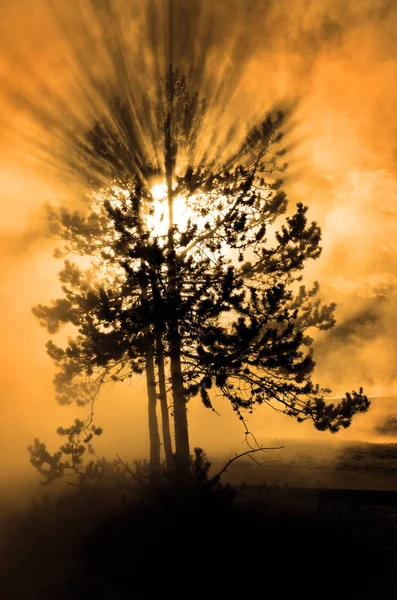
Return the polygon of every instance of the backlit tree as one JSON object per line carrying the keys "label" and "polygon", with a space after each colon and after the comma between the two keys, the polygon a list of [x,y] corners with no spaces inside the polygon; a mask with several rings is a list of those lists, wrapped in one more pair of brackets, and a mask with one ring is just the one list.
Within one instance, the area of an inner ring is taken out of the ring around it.
{"label": "backlit tree", "polygon": [[[60,274],[64,295],[49,307],[39,306],[33,310],[51,333],[67,322],[78,328],[78,336],[63,350],[50,341],[47,349],[60,368],[56,380],[60,401],[89,401],[105,380],[117,380],[145,370],[148,391],[152,470],[159,469],[159,443],[156,410],[157,395],[162,399],[163,424],[167,424],[167,382],[171,391],[175,441],[175,460],[179,473],[188,475],[190,462],[187,408],[189,398],[199,395],[206,406],[212,407],[212,390],[217,388],[230,403],[243,421],[246,408],[252,412],[256,404],[268,404],[299,421],[311,419],[317,429],[335,432],[350,425],[353,415],[368,409],[369,402],[361,390],[347,395],[337,405],[326,401],[329,391],[313,383],[312,328],[332,328],[334,305],[323,306],[317,296],[318,284],[308,290],[301,282],[305,262],[320,257],[320,227],[307,221],[307,208],[299,203],[294,212],[289,211],[280,175],[287,165],[279,163],[284,153],[279,148],[283,114],[269,115],[260,125],[250,129],[243,143],[232,156],[209,161],[204,154],[196,165],[192,158],[200,128],[204,126],[205,104],[189,92],[186,80],[171,69],[164,86],[160,114],[164,162],[154,162],[138,147],[134,123],[119,101],[115,104],[120,121],[117,131],[98,122],[80,147],[92,170],[108,181],[94,192],[85,215],[66,210],[50,211],[51,225],[65,243],[61,254],[73,252],[91,258],[91,269],[86,272],[68,260]],[[167,226],[158,229],[159,209],[155,186],[163,188],[161,209]],[[186,218],[178,221],[174,207],[182,205]],[[165,426],[164,437],[168,459],[171,450]]]}

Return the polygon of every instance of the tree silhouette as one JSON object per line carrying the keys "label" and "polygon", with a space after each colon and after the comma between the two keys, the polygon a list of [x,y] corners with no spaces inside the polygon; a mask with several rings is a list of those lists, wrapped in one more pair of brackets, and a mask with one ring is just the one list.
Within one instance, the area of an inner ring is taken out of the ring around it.
{"label": "tree silhouette", "polygon": [[[148,392],[152,471],[159,469],[159,446],[156,410],[156,369],[162,402],[163,424],[167,425],[166,362],[172,397],[175,439],[175,461],[178,472],[187,477],[190,467],[190,457],[186,400],[199,394],[205,406],[212,407],[210,389],[218,388],[243,421],[245,408],[252,412],[255,404],[265,403],[300,421],[310,418],[317,429],[335,432],[350,425],[354,414],[368,410],[369,402],[361,391],[346,395],[338,405],[325,402],[329,391],[311,382],[313,367],[311,328],[332,328],[334,305],[323,306],[317,297],[318,285],[308,290],[300,283],[306,260],[319,258],[321,232],[317,224],[307,222],[307,208],[300,204],[286,217],[287,201],[279,175],[287,166],[280,164],[283,114],[270,115],[258,126],[251,129],[235,154],[224,160],[207,161],[205,153],[196,165],[193,160],[197,137],[204,122],[205,104],[188,91],[187,80],[170,69],[157,112],[162,118],[163,166],[132,145],[136,125],[118,100],[115,104],[122,126],[116,131],[98,122],[80,147],[94,171],[107,181],[92,198],[86,215],[63,210],[49,212],[51,226],[64,242],[62,253],[75,253],[91,257],[91,269],[86,272],[68,260],[60,274],[64,295],[49,307],[37,306],[33,311],[52,334],[65,322],[77,326],[79,334],[64,350],[49,341],[47,349],[60,368],[55,380],[61,403],[76,399],[82,403],[93,398],[104,381],[121,379],[145,370]],[[154,207],[153,182],[162,175],[166,189],[167,233],[159,234],[147,224]],[[174,219],[175,202],[182,199],[189,216],[185,225]],[[166,427],[163,435],[169,454]],[[282,220],[277,230],[275,220]]]}
{"label": "tree silhouette", "polygon": [[[63,371],[55,379],[59,402],[68,402],[76,398],[80,404],[94,399],[102,383],[127,377],[133,372],[146,372],[149,405],[150,461],[153,472],[160,467],[160,450],[156,410],[156,387],[154,365],[155,354],[158,369],[164,445],[168,469],[172,467],[172,453],[166,392],[163,343],[164,323],[156,317],[153,330],[150,325],[150,316],[153,312],[148,297],[149,271],[146,264],[150,254],[157,254],[145,224],[144,216],[153,200],[145,178],[159,174],[159,168],[152,156],[145,155],[140,139],[139,127],[126,106],[117,98],[110,103],[113,119],[96,123],[83,142],[78,144],[78,151],[88,169],[83,173],[91,187],[98,188],[103,180],[108,183],[87,219],[76,213],[49,211],[50,226],[54,234],[60,235],[65,243],[64,254],[74,253],[91,256],[95,260],[87,281],[76,264],[66,261],[60,276],[66,297],[55,302],[52,307],[36,306],[34,312],[51,333],[67,322],[80,326],[81,335],[70,344],[66,353],[49,342],[48,351],[55,361],[63,361]],[[196,94],[189,95],[185,78],[175,71],[172,76],[173,93],[176,97],[173,107],[179,121],[178,128],[180,145],[188,153],[192,151],[205,107]],[[107,262],[113,275],[116,262],[109,253],[109,228],[118,244],[115,255],[120,259],[121,246],[133,262],[128,264],[128,281],[119,285],[117,277],[112,281],[109,293],[104,288],[110,272],[103,272],[101,260]],[[165,80],[163,92],[165,102],[151,106],[148,98],[143,96],[144,108],[148,117],[153,112],[157,113],[165,131],[167,127],[163,109],[170,95],[170,80]],[[128,215],[129,236],[127,240],[118,226],[121,213],[118,207],[128,193],[133,198]],[[108,336],[100,327],[110,327],[111,316],[120,312],[121,305],[115,296],[115,291],[129,308],[121,321]],[[152,301],[156,301],[156,283],[151,269]],[[134,326],[130,322],[131,309],[136,310]],[[93,271],[102,275],[94,282]],[[76,384],[76,380],[80,375],[83,380]],[[110,307],[111,300],[115,300],[115,306]]]}

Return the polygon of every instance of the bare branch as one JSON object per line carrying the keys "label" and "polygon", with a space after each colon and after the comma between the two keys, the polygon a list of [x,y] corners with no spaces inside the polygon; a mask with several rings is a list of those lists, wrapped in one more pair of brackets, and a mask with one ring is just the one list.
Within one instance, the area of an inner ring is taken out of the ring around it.
{"label": "bare branch", "polygon": [[[245,456],[249,456],[253,454],[257,452],[271,450],[276,450],[283,449],[285,446],[281,446],[277,447],[260,447],[255,449],[251,449],[245,452],[240,454],[236,454],[236,456],[229,460],[225,465],[212,479],[219,479],[222,474],[227,471],[230,465],[237,460]],[[267,462],[275,462],[273,461],[264,461]],[[265,464],[263,463],[256,463],[259,464]]]}

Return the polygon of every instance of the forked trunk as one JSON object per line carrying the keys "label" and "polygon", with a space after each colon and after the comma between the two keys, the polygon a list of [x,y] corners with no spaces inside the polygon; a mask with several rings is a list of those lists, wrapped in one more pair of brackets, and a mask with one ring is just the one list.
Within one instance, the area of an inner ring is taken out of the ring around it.
{"label": "forked trunk", "polygon": [[[143,331],[145,348],[145,371],[147,388],[148,402],[148,419],[150,447],[150,455],[149,459],[151,476],[156,477],[160,472],[161,465],[160,450],[160,440],[156,408],[157,402],[157,396],[155,372],[154,353],[154,341],[149,321],[145,326]],[[141,289],[141,300],[144,311],[149,312],[148,307],[148,286],[143,280],[140,285]],[[144,268],[144,263],[142,260],[141,267]]]}

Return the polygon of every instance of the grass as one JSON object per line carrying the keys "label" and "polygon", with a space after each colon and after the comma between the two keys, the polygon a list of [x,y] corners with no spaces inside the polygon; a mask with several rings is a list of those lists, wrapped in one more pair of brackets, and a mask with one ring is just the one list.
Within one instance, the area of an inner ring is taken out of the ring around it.
{"label": "grass", "polygon": [[354,513],[345,505],[324,502],[313,494],[298,497],[292,489],[279,496],[263,486],[235,486],[235,498],[222,488],[215,491],[169,483],[159,486],[148,485],[138,490],[121,486],[89,485],[76,488],[56,498],[45,497],[20,514],[8,516],[4,523],[1,596],[5,600],[113,600],[157,598],[162,593],[178,598],[274,596],[286,598],[291,594],[304,594],[306,598],[331,597],[341,599],[397,598],[397,538],[396,511],[394,507],[363,507]]}

